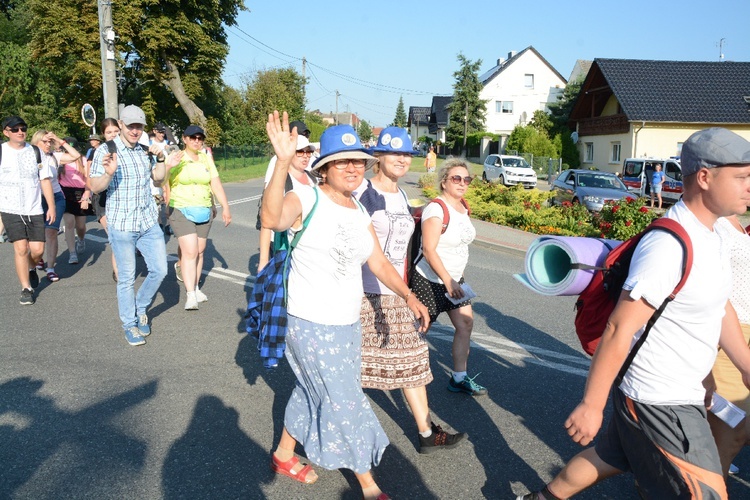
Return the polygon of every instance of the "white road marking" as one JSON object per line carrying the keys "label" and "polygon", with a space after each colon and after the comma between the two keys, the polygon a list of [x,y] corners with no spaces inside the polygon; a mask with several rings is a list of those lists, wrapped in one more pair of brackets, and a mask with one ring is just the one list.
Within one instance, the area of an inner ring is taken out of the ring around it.
{"label": "white road marking", "polygon": [[233,205],[257,200],[261,198],[261,194],[253,196],[239,199],[230,201],[229,200],[228,205]]}

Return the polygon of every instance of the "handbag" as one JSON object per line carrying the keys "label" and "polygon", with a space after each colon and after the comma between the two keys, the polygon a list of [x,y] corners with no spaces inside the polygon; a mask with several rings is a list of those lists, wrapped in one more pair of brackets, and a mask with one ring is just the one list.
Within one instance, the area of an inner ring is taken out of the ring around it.
{"label": "handbag", "polygon": [[[264,365],[268,369],[277,368],[279,359],[284,356],[287,324],[287,282],[292,251],[297,245],[302,235],[306,229],[317,206],[318,200],[318,192],[316,187],[315,192],[315,202],[310,212],[304,220],[302,228],[296,233],[291,243],[275,251],[268,264],[258,273],[251,293],[246,315],[246,332],[258,339],[258,349]],[[285,231],[277,233],[282,236],[284,241],[288,241]]]}
{"label": "handbag", "polygon": [[182,213],[185,217],[185,218],[194,223],[199,224],[207,223],[210,219],[211,215],[211,207],[184,207],[182,208],[178,208]]}

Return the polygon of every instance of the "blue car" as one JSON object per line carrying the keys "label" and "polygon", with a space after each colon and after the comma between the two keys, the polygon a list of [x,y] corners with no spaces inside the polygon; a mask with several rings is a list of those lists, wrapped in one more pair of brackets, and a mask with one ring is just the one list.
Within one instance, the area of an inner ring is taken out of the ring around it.
{"label": "blue car", "polygon": [[565,170],[551,183],[550,188],[554,195],[551,200],[553,204],[561,204],[566,201],[573,203],[581,203],[591,212],[600,212],[606,202],[625,198],[636,199],[635,195],[629,192],[626,185],[614,174],[603,172],[587,170]]}

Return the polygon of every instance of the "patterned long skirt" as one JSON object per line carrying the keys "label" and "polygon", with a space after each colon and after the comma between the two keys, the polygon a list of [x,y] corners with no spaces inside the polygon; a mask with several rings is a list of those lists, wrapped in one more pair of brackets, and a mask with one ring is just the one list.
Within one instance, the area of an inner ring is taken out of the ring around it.
{"label": "patterned long skirt", "polygon": [[416,330],[414,315],[401,297],[394,295],[364,294],[361,313],[362,335],[362,387],[386,390],[421,387],[426,385],[433,380],[429,362],[429,348],[424,335]]}
{"label": "patterned long skirt", "polygon": [[286,339],[287,346],[285,354],[297,380],[285,412],[285,427],[292,437],[303,445],[307,457],[311,462],[330,470],[344,468],[359,473],[365,473],[378,464],[389,441],[366,397],[362,390],[360,378],[361,362],[361,332],[360,323],[342,326],[321,325],[289,315]]}

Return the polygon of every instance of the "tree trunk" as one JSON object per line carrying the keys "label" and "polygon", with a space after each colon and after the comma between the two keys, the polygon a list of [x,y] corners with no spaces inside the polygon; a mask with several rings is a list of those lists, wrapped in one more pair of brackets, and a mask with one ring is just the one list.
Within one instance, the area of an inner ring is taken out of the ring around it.
{"label": "tree trunk", "polygon": [[206,118],[203,112],[186,93],[181,81],[180,73],[176,66],[167,58],[165,53],[161,53],[168,72],[168,77],[161,82],[169,87],[183,110],[189,119],[191,124],[196,124],[200,126],[205,130],[206,126]]}

